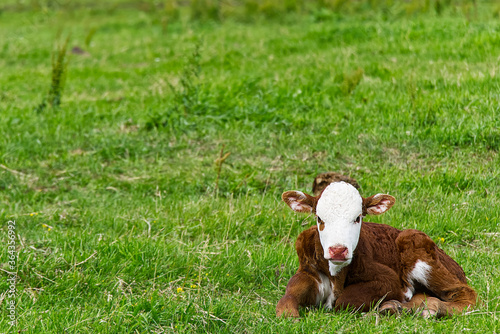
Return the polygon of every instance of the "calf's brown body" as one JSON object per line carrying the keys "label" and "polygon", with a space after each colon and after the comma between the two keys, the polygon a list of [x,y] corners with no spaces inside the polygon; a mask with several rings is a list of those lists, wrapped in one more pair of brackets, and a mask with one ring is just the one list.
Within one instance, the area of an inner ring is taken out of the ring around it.
{"label": "calf's brown body", "polygon": [[[334,276],[330,274],[328,260],[324,259],[317,226],[311,227],[300,234],[296,242],[296,248],[300,265],[298,271],[290,280],[287,286],[285,295],[279,302],[276,309],[277,316],[299,316],[299,307],[319,305],[326,301],[331,303],[331,307],[337,310],[350,308],[361,311],[365,311],[381,301],[380,311],[393,314],[405,309],[421,312],[422,316],[445,316],[455,314],[475,305],[477,296],[474,290],[467,285],[464,271],[452,258],[447,255],[425,234],[417,230],[399,230],[388,225],[363,222],[358,243],[351,263]],[[421,273],[417,269],[422,267],[423,262],[425,270]]]}

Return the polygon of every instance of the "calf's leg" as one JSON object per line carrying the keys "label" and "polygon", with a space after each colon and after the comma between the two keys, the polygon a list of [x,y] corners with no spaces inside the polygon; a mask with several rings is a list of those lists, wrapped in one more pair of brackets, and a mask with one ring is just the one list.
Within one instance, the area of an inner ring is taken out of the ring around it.
{"label": "calf's leg", "polygon": [[370,307],[382,300],[404,300],[404,295],[400,285],[400,280],[398,274],[392,269],[385,265],[378,263],[370,263],[370,271],[365,274],[372,279],[369,281],[348,285],[339,296],[336,302],[335,310],[351,308],[364,312],[368,311]]}
{"label": "calf's leg", "polygon": [[[477,299],[477,295],[475,291],[466,284],[455,281],[448,276],[448,280],[438,274],[432,275],[431,273],[431,277],[429,289],[440,298],[428,297],[421,303],[420,308],[422,310],[421,315],[426,318],[433,316],[440,317],[449,316],[463,312],[466,309],[471,309],[475,306]],[[439,272],[441,270],[435,270]]]}
{"label": "calf's leg", "polygon": [[[418,307],[422,310],[421,315],[425,317],[435,316],[440,317],[461,313],[464,309],[474,307],[477,299],[477,295],[475,291],[467,285],[464,273],[457,263],[436,246],[435,244],[428,236],[421,232],[413,230],[406,230],[401,233],[396,240],[399,250],[402,255],[402,262],[406,264],[407,272],[403,274],[409,282],[417,282],[430,290],[435,297],[425,297]],[[413,297],[411,302],[416,305],[422,296],[421,294]],[[415,309],[415,305],[409,308]]]}
{"label": "calf's leg", "polygon": [[283,316],[286,317],[299,317],[299,307],[316,305],[319,292],[318,287],[318,281],[311,275],[305,272],[298,272],[288,282],[285,294],[280,300],[276,308],[276,313],[277,317]]}
{"label": "calf's leg", "polygon": [[474,294],[470,300],[464,303],[456,300],[451,299],[448,301],[442,300],[438,298],[429,296],[423,293],[416,294],[410,301],[401,303],[397,300],[393,300],[386,302],[379,308],[379,312],[386,314],[399,314],[404,310],[408,310],[414,312],[420,312],[420,315],[426,318],[434,316],[439,317],[443,317],[448,316],[462,312],[466,308],[475,306],[475,293],[471,288],[467,286],[469,291],[464,294],[466,295],[472,291]]}
{"label": "calf's leg", "polygon": [[342,293],[336,301],[335,306],[335,310],[346,309],[352,309],[363,312],[367,312],[373,306],[381,300],[393,299],[394,300],[401,300],[402,292],[397,289],[389,289],[381,288],[381,282],[375,281],[360,283],[346,287]]}

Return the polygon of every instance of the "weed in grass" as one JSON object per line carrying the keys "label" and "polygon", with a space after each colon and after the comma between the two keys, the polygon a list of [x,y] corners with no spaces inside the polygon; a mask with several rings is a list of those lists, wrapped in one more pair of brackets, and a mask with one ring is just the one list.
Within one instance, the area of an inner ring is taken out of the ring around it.
{"label": "weed in grass", "polygon": [[62,92],[64,87],[64,83],[66,76],[68,61],[66,58],[67,54],[67,49],[70,37],[68,36],[62,45],[58,47],[57,51],[52,55],[52,60],[51,83],[50,89],[47,95],[35,110],[38,112],[42,112],[46,107],[48,102],[52,108],[57,108],[61,105]]}
{"label": "weed in grass", "polygon": [[179,20],[180,18],[180,10],[177,1],[173,0],[166,0],[163,7],[163,12],[160,14],[162,15],[160,20],[163,34],[167,33],[169,25],[170,24]]}
{"label": "weed in grass", "polygon": [[177,84],[168,83],[173,95],[173,101],[171,106],[167,107],[165,111],[161,110],[151,112],[148,120],[145,125],[146,129],[150,130],[154,128],[161,128],[169,126],[174,126],[175,119],[184,118],[194,113],[202,113],[206,108],[200,100],[200,88],[199,78],[201,70],[200,61],[200,43],[197,43],[184,68]]}
{"label": "weed in grass", "polygon": [[492,10],[492,17],[495,18],[500,18],[500,5],[498,6]]}
{"label": "weed in grass", "polygon": [[201,56],[200,53],[200,44],[197,42],[191,55],[188,59],[188,61],[179,80],[179,86],[178,88],[171,84],[170,87],[174,95],[174,99],[175,107],[182,109],[184,115],[191,113],[198,104],[199,100],[198,98],[200,89],[198,81],[201,70],[200,61]]}
{"label": "weed in grass", "polygon": [[221,14],[221,10],[222,0],[191,0],[190,5],[191,15],[191,19],[196,20],[213,20],[217,21],[222,19]]}
{"label": "weed in grass", "polygon": [[179,5],[176,0],[166,0],[163,7],[164,13],[165,15],[171,19],[175,20],[179,18],[180,13],[179,9]]}
{"label": "weed in grass", "polygon": [[437,15],[441,15],[443,11],[443,5],[441,1],[442,0],[435,0],[434,4],[434,8]]}
{"label": "weed in grass", "polygon": [[284,0],[284,10],[287,12],[298,12],[302,11],[305,5],[304,0]]}
{"label": "weed in grass", "polygon": [[258,9],[259,12],[268,18],[278,17],[282,12],[282,7],[283,3],[271,0],[263,0],[260,5]]}
{"label": "weed in grass", "polygon": [[60,103],[61,103],[62,93],[64,86],[64,81],[65,81],[68,63],[68,60],[66,60],[67,51],[67,47],[69,42],[70,37],[68,36],[63,44],[59,48],[55,56],[53,54],[52,63],[52,74],[51,87],[48,96],[48,100],[53,108],[59,107]]}
{"label": "weed in grass", "polygon": [[91,27],[93,28],[90,28],[85,38],[85,44],[86,48],[89,48],[92,40],[94,36],[97,31],[97,28],[95,27]]}
{"label": "weed in grass", "polygon": [[363,69],[359,68],[358,69],[352,72],[348,73],[344,73],[342,83],[340,87],[341,91],[344,95],[349,95],[354,91],[361,81],[363,77],[364,72]]}
{"label": "weed in grass", "polygon": [[344,5],[345,5],[350,1],[348,0],[332,0],[330,6],[331,4],[331,8],[335,11],[340,11]]}

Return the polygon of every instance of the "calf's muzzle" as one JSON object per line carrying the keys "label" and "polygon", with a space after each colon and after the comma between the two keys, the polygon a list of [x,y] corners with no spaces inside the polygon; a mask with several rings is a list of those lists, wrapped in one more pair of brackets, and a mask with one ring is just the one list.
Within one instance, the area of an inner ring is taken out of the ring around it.
{"label": "calf's muzzle", "polygon": [[347,261],[348,252],[348,248],[344,246],[333,246],[329,247],[328,252],[329,258],[326,260],[337,261],[342,262]]}

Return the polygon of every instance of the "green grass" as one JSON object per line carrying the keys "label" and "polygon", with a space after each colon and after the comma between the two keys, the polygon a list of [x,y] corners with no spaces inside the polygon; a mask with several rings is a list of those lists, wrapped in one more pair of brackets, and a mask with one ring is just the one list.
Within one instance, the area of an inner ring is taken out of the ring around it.
{"label": "green grass", "polygon": [[[166,19],[161,12],[130,7],[91,8],[23,7],[5,5],[0,13],[0,156],[1,242],[7,244],[8,220],[17,221],[17,327],[10,328],[7,317],[0,318],[0,332],[47,333],[77,332],[104,333],[181,332],[338,332],[499,333],[500,257],[499,227],[500,71],[500,24],[493,5],[480,1],[473,16],[456,7],[446,7],[443,13],[410,14],[368,8],[357,14],[332,11],[293,13],[273,19],[256,16],[254,20],[191,21],[183,11],[180,19]],[[461,265],[483,302],[472,313],[438,321],[412,317],[380,318],[374,314],[331,313],[320,309],[303,310],[300,322],[274,318],[275,307],[299,263],[293,245],[298,234],[313,223],[312,219],[292,213],[280,199],[281,192],[293,189],[309,191],[315,174],[334,170],[357,178],[365,196],[384,191],[396,197],[397,203],[387,214],[370,220],[424,231]],[[59,107],[35,111],[50,90],[53,55],[68,35],[68,49],[79,46],[85,54],[69,54],[66,79]],[[230,155],[221,166],[217,189],[218,160],[223,144]],[[0,253],[1,269],[9,271],[7,250]],[[8,290],[7,274],[2,270],[1,292]]]}

